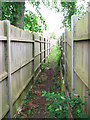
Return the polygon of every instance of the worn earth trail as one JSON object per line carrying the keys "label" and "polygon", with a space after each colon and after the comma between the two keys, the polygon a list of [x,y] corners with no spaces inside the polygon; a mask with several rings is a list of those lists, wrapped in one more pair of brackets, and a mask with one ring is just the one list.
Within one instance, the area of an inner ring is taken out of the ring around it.
{"label": "worn earth trail", "polygon": [[[33,86],[31,92],[30,90],[26,97],[23,101],[23,105],[21,107],[20,111],[18,111],[16,119],[17,118],[47,118],[48,116],[48,111],[45,111],[46,104],[47,102],[45,97],[42,97],[42,91],[48,91],[52,92],[54,88],[54,90],[56,90],[53,92],[57,91],[57,86],[55,86],[55,81],[58,80],[60,80],[60,74],[58,70],[54,67],[54,60],[52,60],[52,63],[51,63],[47,66],[45,68],[40,74],[37,81]],[[54,85],[55,87],[53,88]]]}

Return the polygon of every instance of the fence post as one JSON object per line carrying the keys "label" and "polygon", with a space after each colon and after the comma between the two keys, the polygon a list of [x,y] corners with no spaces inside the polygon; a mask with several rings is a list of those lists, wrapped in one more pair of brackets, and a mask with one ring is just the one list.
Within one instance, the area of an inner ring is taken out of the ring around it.
{"label": "fence post", "polygon": [[12,96],[12,86],[11,73],[11,48],[10,35],[10,21],[6,20],[4,21],[7,28],[7,44],[8,52],[7,50],[8,60],[8,78],[9,92],[9,99],[10,113],[10,118],[14,117],[13,116],[13,109]]}
{"label": "fence post", "polygon": [[51,48],[50,43],[50,39],[49,41],[49,53],[50,55]]}
{"label": "fence post", "polygon": [[46,49],[47,54],[46,56],[46,60],[47,62],[48,50],[48,39],[46,39],[47,48]]}
{"label": "fence post", "polygon": [[64,47],[65,57],[64,61],[65,59],[65,72],[64,76],[65,82],[65,86],[67,89],[67,64],[66,60],[67,56],[67,41],[66,43],[67,37],[67,31],[66,33],[67,30],[65,28],[64,40],[65,42]]}
{"label": "fence post", "polygon": [[[41,51],[42,39],[40,35],[40,65],[41,63],[42,65],[42,49]],[[41,64],[40,66],[40,70],[41,68]]]}
{"label": "fence post", "polygon": [[34,81],[34,65],[35,53],[35,37],[33,33],[33,42],[34,40],[33,44],[33,48],[32,52],[33,58],[32,65],[32,69],[33,79],[33,83]]}
{"label": "fence post", "polygon": [[72,17],[71,15],[71,46],[72,44],[71,49],[72,63],[72,69],[71,67],[72,71],[71,69],[72,73],[72,77],[71,75],[72,81],[72,82],[71,86],[72,90],[76,90],[76,75],[74,71],[74,67],[76,64],[76,44],[73,40],[74,37],[76,32],[76,23],[78,19],[77,15],[73,15]]}
{"label": "fence post", "polygon": [[[89,91],[90,89],[90,22],[89,24],[90,18],[90,0],[88,3],[88,81]],[[90,118],[90,95],[88,93],[88,115]]]}
{"label": "fence post", "polygon": [[44,64],[46,60],[46,39],[44,37]]}
{"label": "fence post", "polygon": [[48,38],[47,40],[47,57],[48,55]]}

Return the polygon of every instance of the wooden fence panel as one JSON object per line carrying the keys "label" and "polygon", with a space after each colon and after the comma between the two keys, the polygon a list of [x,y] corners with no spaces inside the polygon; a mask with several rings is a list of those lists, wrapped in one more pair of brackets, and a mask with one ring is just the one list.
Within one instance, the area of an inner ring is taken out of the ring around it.
{"label": "wooden fence panel", "polygon": [[[5,46],[4,42],[1,42],[0,40],[0,67],[1,65],[0,70],[0,75],[4,73],[5,71]],[[3,53],[4,53],[4,54],[3,55]]]}
{"label": "wooden fence panel", "polygon": [[77,21],[76,26],[76,36],[75,34],[74,40],[77,40],[75,41],[79,40],[83,40],[88,39],[88,31],[89,33],[88,29],[89,25],[88,16],[89,18],[88,14],[86,15],[79,20]]}
{"label": "wooden fence panel", "polygon": [[[3,38],[5,33],[4,32],[4,22],[2,21],[0,21],[0,38],[2,38]],[[2,36],[3,37],[1,37],[1,36]]]}
{"label": "wooden fence panel", "polygon": [[88,41],[84,41],[82,42],[77,42],[76,45],[76,57],[77,55],[76,60],[76,66],[78,66],[82,71],[83,72],[88,75],[88,53],[87,55],[88,51]]}
{"label": "wooden fence panel", "polygon": [[66,59],[67,63],[67,81],[68,85],[69,87],[70,85],[70,87],[67,88],[70,90],[71,89],[71,74],[72,74],[71,67],[72,64],[70,63],[72,63],[71,58],[71,48],[70,44],[67,43],[67,61]]}
{"label": "wooden fence panel", "polygon": [[[11,68],[12,92],[13,113],[13,115],[14,115],[23,98],[30,88],[33,82],[33,79],[35,82],[36,77],[37,77],[41,70],[40,68],[42,61],[43,63],[46,58],[47,54],[47,46],[48,46],[45,38],[41,37],[37,34],[33,34],[20,29],[12,25],[10,25],[10,39],[11,47],[10,45],[11,53]],[[0,21],[0,107],[0,118],[2,118],[7,115],[8,112],[10,108],[9,107],[9,95],[8,76],[8,65],[7,46],[7,28],[6,21]],[[50,45],[49,48],[50,50]],[[49,56],[49,53],[48,54]]]}
{"label": "wooden fence panel", "polygon": [[[90,30],[89,17],[90,11],[89,13],[79,20],[77,22],[76,16],[73,16],[72,19],[72,23],[73,21],[72,25],[74,25],[71,27],[73,32],[73,33],[69,31],[66,31],[65,34],[65,39],[62,40],[65,41],[65,47],[64,52],[65,60],[64,64],[65,63],[64,67],[65,73],[65,77],[66,77],[65,79],[67,82],[69,90],[72,90],[72,88],[75,88],[75,92],[79,94],[83,100],[84,102],[85,100],[85,108],[86,112],[89,112],[89,105],[90,107],[89,97],[87,93],[87,90],[90,89],[90,61],[89,63],[90,59]],[[86,96],[89,98],[87,99],[86,99],[82,96]],[[63,38],[63,35],[60,37]],[[72,50],[73,48],[73,52],[72,54]],[[72,66],[72,62],[73,60],[73,64]],[[72,72],[73,70],[73,74]],[[64,61],[64,58],[63,59]]]}
{"label": "wooden fence panel", "polygon": [[41,59],[42,63],[44,59],[44,46],[45,42],[44,44],[44,38],[42,36],[41,41],[41,57],[42,55]]}
{"label": "wooden fence panel", "polygon": [[0,117],[1,119],[3,115],[4,116],[6,113],[8,109],[9,111],[8,100],[8,94],[7,96],[8,92],[8,88],[7,90],[8,87],[7,80],[7,67],[6,62],[7,64],[6,56],[7,58],[6,49],[7,51],[5,40],[6,42],[6,37],[4,31],[4,22],[2,21],[0,21]]}

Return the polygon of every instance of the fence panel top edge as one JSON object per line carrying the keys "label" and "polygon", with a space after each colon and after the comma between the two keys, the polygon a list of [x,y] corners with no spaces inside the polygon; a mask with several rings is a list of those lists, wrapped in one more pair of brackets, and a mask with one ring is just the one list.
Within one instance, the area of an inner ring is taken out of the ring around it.
{"label": "fence panel top edge", "polygon": [[0,36],[5,36],[4,33],[4,22],[2,21],[0,21]]}
{"label": "fence panel top edge", "polygon": [[32,32],[26,31],[15,26],[11,25],[10,24],[11,37],[13,38],[26,39],[24,40],[28,39],[26,40],[32,40],[33,39],[33,35]]}
{"label": "fence panel top edge", "polygon": [[[89,31],[88,32],[88,27],[90,23],[89,24],[88,17],[89,17],[88,14],[86,15],[76,22],[76,33],[75,37],[77,38],[81,36],[85,37],[84,35],[88,35]],[[81,39],[83,39],[82,37]],[[86,37],[86,38],[87,38],[88,37]]]}

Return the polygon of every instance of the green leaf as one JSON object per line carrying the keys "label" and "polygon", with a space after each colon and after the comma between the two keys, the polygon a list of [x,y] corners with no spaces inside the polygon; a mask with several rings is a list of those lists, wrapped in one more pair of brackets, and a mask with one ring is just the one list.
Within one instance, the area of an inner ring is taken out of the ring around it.
{"label": "green leaf", "polygon": [[31,111],[32,110],[28,110],[28,115],[30,115]]}
{"label": "green leaf", "polygon": [[48,108],[49,109],[53,108],[52,107],[51,104]]}
{"label": "green leaf", "polygon": [[45,91],[42,91],[42,93],[45,93],[41,95],[44,96],[45,96],[47,92]]}
{"label": "green leaf", "polygon": [[50,100],[49,96],[47,99],[46,97],[46,101]]}

